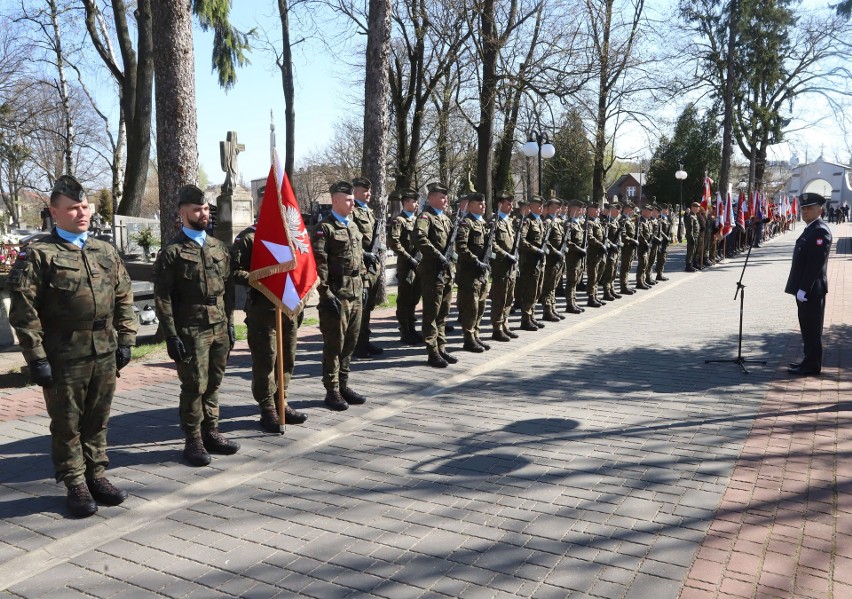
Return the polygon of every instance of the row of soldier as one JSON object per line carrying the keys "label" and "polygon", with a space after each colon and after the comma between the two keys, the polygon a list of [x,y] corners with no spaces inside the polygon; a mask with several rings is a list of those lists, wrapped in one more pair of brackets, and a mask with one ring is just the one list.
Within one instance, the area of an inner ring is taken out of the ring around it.
{"label": "row of soldier", "polygon": [[[417,216],[418,193],[402,190],[403,211],[391,226],[391,247],[398,253],[398,315],[404,343],[426,343],[429,365],[442,368],[458,360],[447,349],[446,325],[454,282],[457,286],[465,349],[479,353],[489,348],[479,331],[490,288],[492,303],[492,339],[505,342],[517,336],[507,322],[514,299],[520,300],[522,328],[533,331],[543,327],[536,314],[537,302],[544,306],[543,320],[562,319],[556,309],[555,292],[564,271],[568,313],[580,313],[575,290],[585,267],[590,308],[632,292],[627,279],[635,251],[639,260],[635,288],[645,289],[666,277],[662,274],[672,230],[666,207],[642,206],[641,217],[632,218],[633,204],[610,204],[601,218],[597,205],[534,198],[513,217],[511,196],[499,193],[496,214],[489,225],[484,219],[486,199],[480,194],[468,195],[465,214],[451,220],[447,214],[448,188],[438,183],[428,187],[427,208]],[[19,256],[10,276],[11,297],[10,322],[16,331],[33,382],[42,386],[51,423],[52,457],[56,478],[67,486],[67,504],[72,515],[83,517],[96,513],[98,505],[120,505],[128,495],[107,479],[106,429],[118,372],[130,362],[137,329],[130,279],[115,248],[89,234],[91,212],[83,187],[71,176],[61,176],[53,187],[49,209],[55,226],[50,235],[29,245]],[[234,284],[247,285],[254,239],[254,226],[240,233],[231,249],[207,233],[211,216],[201,188],[187,184],[178,193],[181,230],[161,248],[154,266],[155,307],[170,358],[175,362],[180,383],[179,420],[184,436],[183,457],[193,467],[211,464],[211,454],[229,455],[239,451],[239,444],[220,433],[218,392],[234,340]],[[338,412],[367,400],[349,384],[352,354],[375,355],[382,350],[369,340],[370,313],[374,307],[380,268],[377,223],[369,207],[371,182],[363,178],[331,185],[332,209],[311,238],[317,265],[320,327],[323,338],[322,382],[326,390],[325,404]],[[274,400],[279,383],[286,395],[295,362],[297,323],[285,317],[283,336],[284,379],[276,380],[275,308],[261,293],[249,287],[244,310],[252,359],[252,393],[259,406],[263,429],[279,433],[280,422],[299,424],[308,416],[289,407],[279,415]],[[421,332],[416,331],[414,306],[423,299]],[[614,288],[618,261],[620,290]]]}

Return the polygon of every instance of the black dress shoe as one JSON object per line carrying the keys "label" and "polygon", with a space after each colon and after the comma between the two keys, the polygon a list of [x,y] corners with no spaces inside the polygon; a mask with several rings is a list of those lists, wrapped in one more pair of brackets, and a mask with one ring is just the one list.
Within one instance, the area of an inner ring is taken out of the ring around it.
{"label": "black dress shoe", "polygon": [[126,491],[119,489],[110,483],[107,478],[103,477],[91,480],[87,480],[86,483],[92,497],[96,502],[110,506],[115,506],[119,505],[126,499],[128,495]]}
{"label": "black dress shoe", "polygon": [[341,388],[340,393],[346,402],[351,405],[358,405],[366,403],[366,397],[358,393],[350,388]]}
{"label": "black dress shoe", "polygon": [[808,376],[819,375],[821,371],[820,369],[810,368],[804,368],[801,366],[793,368],[795,367],[788,368],[788,373],[798,376]]}

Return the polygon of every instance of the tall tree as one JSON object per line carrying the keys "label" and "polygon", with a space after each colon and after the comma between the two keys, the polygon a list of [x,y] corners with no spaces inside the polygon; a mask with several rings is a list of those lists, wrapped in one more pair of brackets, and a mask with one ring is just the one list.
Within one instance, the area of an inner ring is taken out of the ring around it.
{"label": "tall tree", "polygon": [[554,133],[551,140],[557,150],[555,156],[546,162],[543,171],[545,187],[556,191],[558,197],[568,199],[580,199],[591,195],[594,164],[591,145],[587,135],[580,111],[574,106],[566,114]]}
{"label": "tall tree", "polygon": [[295,157],[295,94],[291,39],[290,32],[290,9],[288,0],[278,0],[279,17],[282,35],[281,49],[280,53],[276,52],[276,63],[281,74],[283,92],[285,103],[285,155],[284,168],[288,177],[292,180]]}
{"label": "tall tree", "polygon": [[[113,164],[113,200],[119,202],[115,213],[134,217],[140,214],[142,198],[145,190],[150,153],[154,68],[152,30],[151,0],[139,0],[133,13],[136,29],[136,46],[135,50],[128,20],[128,8],[123,0],[112,0],[113,25],[121,59],[121,66],[114,50],[104,16],[95,0],[83,0],[86,16],[86,29],[99,56],[118,85],[119,111],[119,131]],[[122,153],[126,156],[125,169],[120,170]]]}

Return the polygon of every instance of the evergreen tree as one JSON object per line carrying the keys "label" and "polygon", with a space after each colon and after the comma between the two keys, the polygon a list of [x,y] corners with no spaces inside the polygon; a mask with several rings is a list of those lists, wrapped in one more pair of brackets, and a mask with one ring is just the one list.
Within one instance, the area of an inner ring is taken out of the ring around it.
{"label": "evergreen tree", "polygon": [[587,136],[580,112],[573,107],[564,117],[562,125],[554,134],[551,140],[556,149],[556,155],[544,163],[543,171],[544,189],[553,189],[558,197],[566,199],[584,199],[592,194],[592,178],[594,167],[594,161],[591,144]]}

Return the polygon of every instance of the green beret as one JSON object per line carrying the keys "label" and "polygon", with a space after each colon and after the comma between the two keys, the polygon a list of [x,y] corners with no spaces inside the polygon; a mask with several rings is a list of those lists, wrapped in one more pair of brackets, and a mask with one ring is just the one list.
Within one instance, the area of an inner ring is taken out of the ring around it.
{"label": "green beret", "polygon": [[203,205],[207,203],[207,202],[204,196],[204,192],[198,187],[190,184],[191,185],[186,185],[181,188],[178,193],[178,205],[180,206],[186,204]]}
{"label": "green beret", "polygon": [[76,202],[82,201],[85,197],[85,193],[80,183],[71,175],[61,175],[54,184],[52,190],[51,195],[60,194]]}
{"label": "green beret", "polygon": [[419,199],[419,195],[417,191],[413,189],[409,188],[405,188],[399,191],[400,199],[403,200],[411,199],[415,200]]}
{"label": "green beret", "polygon": [[340,180],[330,185],[329,190],[329,194],[342,193],[351,195],[353,188],[352,184],[344,180]]}
{"label": "green beret", "polygon": [[371,182],[368,178],[364,177],[357,177],[352,180],[352,187],[360,187],[368,190],[371,189]]}
{"label": "green beret", "polygon": [[447,186],[440,182],[434,182],[427,185],[427,189],[429,193],[439,193],[448,194],[449,190]]}

